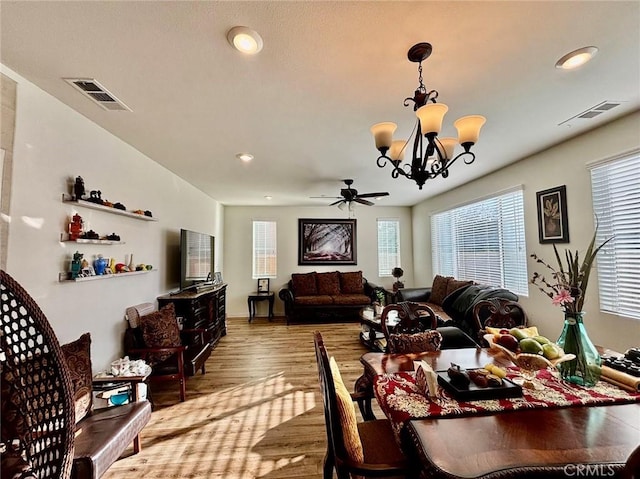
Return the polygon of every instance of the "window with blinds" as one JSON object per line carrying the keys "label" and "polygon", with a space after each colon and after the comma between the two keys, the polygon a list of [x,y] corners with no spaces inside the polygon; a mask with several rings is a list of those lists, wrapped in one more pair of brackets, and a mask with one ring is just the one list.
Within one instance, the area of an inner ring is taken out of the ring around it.
{"label": "window with blinds", "polygon": [[609,238],[614,237],[596,256],[601,310],[633,318],[640,319],[640,151],[625,157],[593,167],[591,171],[593,206],[598,225],[597,245]]}
{"label": "window with blinds", "polygon": [[377,219],[378,266],[379,268],[378,274],[380,277],[391,276],[392,269],[396,267],[401,267],[400,248],[400,235],[399,220],[395,219]]}
{"label": "window with blinds", "polygon": [[276,221],[253,221],[253,259],[252,274],[254,279],[259,278],[272,278],[276,277],[277,254],[276,229]]}
{"label": "window with blinds", "polygon": [[431,222],[433,273],[445,276],[451,276],[461,280],[472,280],[478,283],[505,288],[525,297],[528,293],[528,285],[524,221],[523,190],[519,189],[503,194],[432,215]]}

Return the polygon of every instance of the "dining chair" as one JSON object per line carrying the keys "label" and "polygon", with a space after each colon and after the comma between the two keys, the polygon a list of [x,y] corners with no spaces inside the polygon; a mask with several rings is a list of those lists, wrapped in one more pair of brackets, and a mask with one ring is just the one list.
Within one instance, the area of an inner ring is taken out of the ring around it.
{"label": "dining chair", "polygon": [[481,301],[474,305],[472,315],[475,330],[480,343],[486,347],[488,345],[484,337],[487,327],[510,329],[518,326],[527,327],[528,323],[527,315],[521,305],[517,302],[498,298],[493,298]]}
{"label": "dining chair", "polygon": [[[423,304],[414,302],[402,302],[385,306],[381,316],[381,324],[383,333],[387,342],[387,353],[415,353],[439,350],[442,340],[442,335],[437,330],[437,316],[431,308]],[[396,316],[392,318],[392,311],[396,312]]]}
{"label": "dining chair", "polygon": [[43,312],[28,293],[6,271],[0,271],[0,302],[1,306],[0,341],[1,345],[0,358],[2,404],[1,409],[1,446],[3,450],[0,477],[5,477],[66,479],[70,477],[74,455],[75,412],[73,387],[62,349]]}
{"label": "dining chair", "polygon": [[621,474],[621,479],[640,479],[640,444],[630,455],[627,460],[624,468]]}
{"label": "dining chair", "polygon": [[320,331],[314,331],[315,352],[323,401],[327,440],[327,449],[323,465],[323,479],[332,479],[334,468],[339,479],[347,479],[353,476],[374,477],[399,477],[410,478],[415,477],[408,462],[394,438],[394,434],[388,419],[357,422],[353,400],[342,380],[340,373],[334,358],[329,359]]}

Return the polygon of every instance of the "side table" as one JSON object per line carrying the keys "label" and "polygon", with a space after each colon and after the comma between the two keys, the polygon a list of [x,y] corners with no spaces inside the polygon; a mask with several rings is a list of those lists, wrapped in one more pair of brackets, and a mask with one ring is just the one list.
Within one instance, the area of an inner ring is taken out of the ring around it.
{"label": "side table", "polygon": [[268,318],[270,322],[274,316],[273,311],[275,296],[275,292],[253,292],[248,295],[247,301],[249,312],[249,323],[254,319],[256,312],[256,303],[258,302],[267,300],[269,303],[269,307]]}
{"label": "side table", "polygon": [[[131,376],[114,376],[110,374],[99,374],[93,377],[92,381],[94,384],[107,383],[111,383],[115,384],[120,383],[129,383],[131,389],[131,393],[135,402],[141,401],[140,400],[138,389],[138,384],[144,383],[151,373],[151,368],[149,367],[147,372],[143,375]],[[141,451],[139,435],[135,435],[133,449],[136,454]],[[147,388],[147,397],[149,393]]]}

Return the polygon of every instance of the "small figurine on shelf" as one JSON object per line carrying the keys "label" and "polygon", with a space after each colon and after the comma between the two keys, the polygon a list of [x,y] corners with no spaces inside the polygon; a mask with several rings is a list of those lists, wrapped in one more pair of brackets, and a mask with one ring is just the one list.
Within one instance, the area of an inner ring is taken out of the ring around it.
{"label": "small figurine on shelf", "polygon": [[77,251],[76,252],[73,256],[73,259],[71,263],[71,277],[72,279],[76,279],[80,274],[81,270],[81,263],[83,258],[83,254],[82,254]]}
{"label": "small figurine on shelf", "polygon": [[103,201],[101,197],[101,191],[99,190],[92,190],[90,193],[90,197],[87,201],[101,205],[103,204]]}
{"label": "small figurine on shelf", "polygon": [[120,236],[115,233],[113,233],[111,234],[106,236],[107,241],[108,240],[115,241],[119,241],[121,240]]}
{"label": "small figurine on shelf", "polygon": [[84,232],[83,238],[88,239],[98,240],[100,235],[93,230],[90,230],[85,233]]}
{"label": "small figurine on shelf", "polygon": [[78,176],[75,180],[74,189],[74,199],[77,201],[82,199],[82,198],[85,194],[85,189],[84,182],[82,177]]}
{"label": "small figurine on shelf", "polygon": [[108,259],[104,258],[102,254],[97,254],[97,258],[94,262],[94,268],[96,275],[102,275],[104,274],[108,264]]}
{"label": "small figurine on shelf", "polygon": [[76,214],[72,218],[72,220],[69,225],[69,235],[71,240],[75,240],[81,237],[82,233],[83,225],[83,221],[80,215]]}

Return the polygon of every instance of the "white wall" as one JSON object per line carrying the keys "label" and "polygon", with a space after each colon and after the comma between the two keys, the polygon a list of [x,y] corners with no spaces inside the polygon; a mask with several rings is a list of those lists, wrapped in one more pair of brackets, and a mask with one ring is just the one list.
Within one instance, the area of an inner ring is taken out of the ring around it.
{"label": "white wall", "polygon": [[[226,266],[224,279],[229,285],[227,292],[227,311],[229,316],[248,316],[247,303],[247,293],[256,290],[257,282],[252,276],[252,221],[257,220],[277,221],[277,277],[270,280],[270,289],[276,293],[290,280],[292,273],[318,271],[362,271],[367,280],[380,286],[391,287],[394,281],[392,277],[378,278],[377,249],[377,218],[396,218],[400,220],[401,262],[405,274],[402,279],[407,287],[411,286],[413,279],[413,259],[411,241],[411,213],[408,207],[363,206],[357,209],[355,215],[357,222],[357,265],[298,266],[298,218],[334,218],[347,219],[347,214],[336,207],[253,207],[225,206],[225,240],[224,261]],[[283,305],[280,299],[276,297],[275,313],[279,315],[283,314]],[[260,302],[258,307],[257,315],[266,315],[266,302]]]}
{"label": "white wall", "polygon": [[[94,371],[106,368],[111,361],[122,354],[123,317],[126,307],[143,302],[155,302],[155,297],[179,286],[179,228],[187,228],[215,235],[219,270],[222,265],[224,207],[161,166],[2,65],[2,71],[18,83],[17,110],[7,270],[35,299],[48,318],[61,344],[73,340],[88,330],[92,336],[92,358]],[[148,274],[81,283],[58,283],[58,271],[69,271],[71,256],[77,249],[91,260],[98,253],[123,261],[132,252],[135,263],[151,263],[159,271]],[[150,209],[159,222],[147,222],[62,204],[62,193],[71,193],[70,184],[78,174],[84,178],[87,189],[101,189],[103,199],[122,202],[128,209]],[[69,218],[74,212],[80,213],[87,227],[101,234],[118,233],[126,245],[81,245],[59,241],[61,233],[67,229]],[[109,115],[130,115],[136,112],[104,112]]]}
{"label": "white wall", "polygon": [[[614,156],[640,147],[640,113],[635,113],[505,168],[497,172],[416,205],[413,209],[413,240],[415,245],[425,245],[425,248],[415,249],[415,282],[422,285],[431,285],[433,277],[431,259],[430,214],[482,197],[515,185],[524,185],[526,238],[529,279],[534,271],[541,272],[529,255],[534,252],[554,265],[555,260],[552,245],[539,245],[536,206],[536,191],[566,184],[570,240],[570,244],[558,244],[560,252],[567,248],[582,252],[586,250],[594,229],[590,176],[587,164]],[[640,344],[640,321],[600,312],[599,307],[597,272],[594,268],[589,286],[584,309],[587,313],[585,321],[588,332],[594,343],[622,351]],[[552,338],[558,338],[563,324],[563,314],[560,308],[552,306],[550,300],[530,284],[529,295],[520,299],[528,314],[531,324],[538,325],[542,332]]]}

